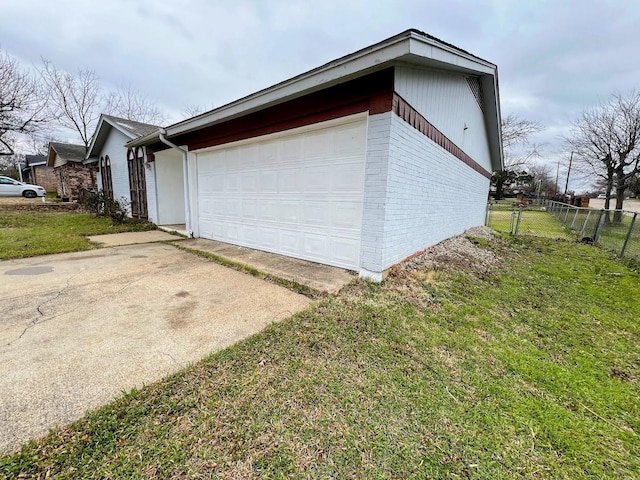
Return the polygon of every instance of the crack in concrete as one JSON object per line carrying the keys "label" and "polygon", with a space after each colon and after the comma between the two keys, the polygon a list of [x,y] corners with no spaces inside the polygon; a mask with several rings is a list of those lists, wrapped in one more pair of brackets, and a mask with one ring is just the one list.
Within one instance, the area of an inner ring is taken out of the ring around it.
{"label": "crack in concrete", "polygon": [[[59,317],[76,311],[79,307],[57,314],[47,318],[41,318],[45,316],[41,309],[46,304],[52,302],[59,298],[65,291],[71,288],[71,283],[72,279],[78,276],[88,269],[84,267],[82,270],[70,276],[66,282],[66,286],[58,291],[53,297],[41,302],[36,306],[36,310],[40,315],[40,317],[34,318],[15,339],[7,343],[6,346],[10,346],[15,342],[21,339],[30,329]],[[154,274],[150,273],[129,281],[128,281],[120,288],[111,293],[111,295],[121,293],[132,285]],[[96,302],[99,300],[95,299],[83,305],[91,304]]]}
{"label": "crack in concrete", "polygon": [[182,365],[169,353],[158,350],[156,352],[160,354],[168,357],[172,360],[176,367],[181,368],[182,368]]}
{"label": "crack in concrete", "polygon": [[43,301],[36,306],[36,310],[40,315],[40,317],[36,317],[27,325],[16,339],[8,343],[5,345],[9,346],[16,341],[21,339],[26,333],[30,329],[41,323],[43,323],[54,318],[58,316],[58,315],[49,318],[42,321],[45,315],[41,309],[44,305],[53,301],[57,299],[67,290],[71,287],[71,283],[72,279],[84,272],[87,268],[83,268],[81,271],[67,278],[65,286],[56,293],[53,297]]}

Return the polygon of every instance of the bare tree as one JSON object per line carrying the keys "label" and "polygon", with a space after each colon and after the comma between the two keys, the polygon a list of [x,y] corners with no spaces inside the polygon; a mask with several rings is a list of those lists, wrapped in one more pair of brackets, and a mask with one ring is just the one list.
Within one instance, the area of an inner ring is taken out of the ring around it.
{"label": "bare tree", "polygon": [[43,59],[43,66],[40,72],[42,78],[50,93],[50,102],[49,106],[50,112],[57,120],[62,127],[75,131],[79,136],[84,145],[88,148],[98,119],[106,99],[95,72],[87,69],[80,70],[74,75],[60,70],[50,61]]}
{"label": "bare tree", "polygon": [[106,113],[132,120],[145,123],[160,124],[165,121],[165,117],[153,102],[129,85],[121,86],[115,93],[107,94],[100,84],[98,75],[93,70],[85,69],[78,70],[77,74],[71,74],[60,70],[48,60],[43,59],[43,66],[40,72],[43,80],[51,93],[50,112],[58,121],[59,125],[77,133],[87,149],[90,145],[100,113]]}
{"label": "bare tree", "polygon": [[[575,157],[581,170],[605,181],[605,209],[609,209],[612,192],[615,186],[616,194],[616,210],[622,210],[624,195],[635,175],[640,174],[640,93],[635,91],[626,95],[614,94],[605,102],[593,108],[584,111],[573,123],[570,133],[564,140],[575,153]],[[615,213],[614,221],[620,221],[622,217],[620,213]]]}
{"label": "bare tree", "polygon": [[130,120],[156,125],[161,125],[166,121],[166,117],[157,107],[153,102],[134,88],[130,83],[119,87],[117,91],[108,96],[104,112]]}
{"label": "bare tree", "polygon": [[185,118],[191,118],[197,116],[214,109],[216,107],[213,105],[209,107],[202,105],[190,104],[192,105],[185,105],[181,110],[181,115]]}
{"label": "bare tree", "polygon": [[[21,163],[24,163],[25,158],[23,154],[17,153],[12,153],[14,154],[0,156],[0,175],[8,176],[17,180],[21,180]],[[6,142],[10,144],[10,148],[14,149],[13,145],[14,141],[10,139]]]}
{"label": "bare tree", "polygon": [[527,165],[530,161],[539,156],[540,145],[531,142],[531,137],[542,130],[542,126],[537,122],[521,118],[514,114],[510,114],[502,119],[502,138],[505,157],[505,169],[513,169]]}
{"label": "bare tree", "polygon": [[542,130],[542,126],[537,122],[523,119],[514,114],[510,114],[502,119],[502,136],[504,155],[504,166],[503,170],[495,171],[492,176],[492,181],[496,188],[496,199],[501,199],[503,195],[503,188],[517,181],[517,179],[527,175],[526,171],[526,167],[531,161],[539,156],[539,146],[531,141],[531,136]]}
{"label": "bare tree", "polygon": [[12,139],[16,134],[33,134],[51,119],[45,111],[47,97],[36,78],[20,69],[16,60],[0,50],[0,156],[14,156],[14,149]]}
{"label": "bare tree", "polygon": [[536,192],[544,192],[548,194],[556,191],[556,184],[551,172],[549,164],[537,163],[535,162],[528,166],[527,172],[532,176],[532,186]]}

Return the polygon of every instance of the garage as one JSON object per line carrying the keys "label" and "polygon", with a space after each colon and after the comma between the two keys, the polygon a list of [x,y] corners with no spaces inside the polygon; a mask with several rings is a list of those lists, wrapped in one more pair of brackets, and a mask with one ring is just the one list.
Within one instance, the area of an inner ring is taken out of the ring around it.
{"label": "garage", "polygon": [[199,236],[206,238],[354,270],[359,268],[366,150],[367,114],[358,114],[211,148],[195,151],[197,174],[197,216]]}

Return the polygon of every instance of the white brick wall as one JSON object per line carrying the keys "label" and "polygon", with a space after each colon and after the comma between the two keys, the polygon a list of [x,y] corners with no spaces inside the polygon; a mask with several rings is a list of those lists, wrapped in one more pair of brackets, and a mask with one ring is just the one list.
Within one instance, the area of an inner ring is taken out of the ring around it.
{"label": "white brick wall", "polygon": [[386,269],[410,255],[474,226],[483,225],[489,185],[489,180],[466,165],[392,113],[386,190],[384,233],[380,271]]}
{"label": "white brick wall", "polygon": [[97,157],[108,155],[111,161],[111,168],[114,198],[118,200],[123,197],[127,202],[131,202],[127,160],[126,156],[127,150],[124,144],[131,139],[112,127],[109,135],[102,149],[97,156]]}
{"label": "white brick wall", "polygon": [[379,275],[383,259],[383,251],[385,208],[387,185],[387,173],[392,111],[382,114],[369,116],[368,122],[363,217],[362,223],[360,265],[362,270],[359,275],[377,280],[381,279]]}

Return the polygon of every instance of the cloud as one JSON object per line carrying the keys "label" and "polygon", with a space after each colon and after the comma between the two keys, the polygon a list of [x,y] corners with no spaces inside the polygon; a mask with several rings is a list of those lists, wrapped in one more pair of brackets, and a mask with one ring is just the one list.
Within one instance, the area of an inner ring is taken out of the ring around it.
{"label": "cloud", "polygon": [[422,30],[499,65],[503,114],[513,112],[549,126],[544,139],[557,147],[556,132],[561,131],[577,113],[614,92],[640,88],[640,63],[631,60],[637,58],[637,26],[640,22],[640,2],[583,0],[520,2],[508,0],[454,0],[445,3],[433,0],[380,1],[350,0],[326,0],[318,3],[301,0],[259,0],[158,2],[154,0],[87,2],[83,0],[59,0],[51,3],[38,0],[1,0],[0,46],[26,63],[37,63],[42,55],[69,72],[85,67],[95,70],[109,88],[128,83],[157,101],[177,121],[178,112],[186,105],[222,105],[364,47],[412,27]]}

